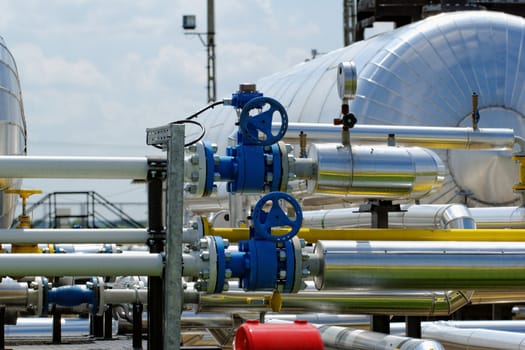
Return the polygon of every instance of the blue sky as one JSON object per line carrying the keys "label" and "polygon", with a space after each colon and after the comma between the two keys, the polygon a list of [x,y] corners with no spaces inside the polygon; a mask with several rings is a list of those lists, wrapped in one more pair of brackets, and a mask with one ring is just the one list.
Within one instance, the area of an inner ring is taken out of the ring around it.
{"label": "blue sky", "polygon": [[[0,34],[15,57],[20,74],[29,135],[29,155],[87,155],[138,156],[156,154],[155,150],[145,146],[145,129],[182,118],[206,105],[206,50],[196,36],[183,35],[182,14],[197,15],[197,31],[206,31],[206,0],[191,1],[173,0],[23,0],[2,0],[0,4]],[[324,53],[342,46],[342,0],[315,1],[311,0],[216,0],[216,25],[218,98],[227,97],[235,90],[240,82],[254,81],[261,77],[286,69],[310,57],[312,48]],[[26,187],[42,188],[47,192],[67,189],[96,190],[113,201],[145,200],[143,188],[117,182],[26,180]]]}

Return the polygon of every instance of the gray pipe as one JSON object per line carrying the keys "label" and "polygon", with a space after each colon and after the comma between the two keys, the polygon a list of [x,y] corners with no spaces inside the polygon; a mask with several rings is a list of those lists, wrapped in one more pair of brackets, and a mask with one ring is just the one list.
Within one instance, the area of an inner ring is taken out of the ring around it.
{"label": "gray pipe", "polygon": [[448,316],[469,303],[472,292],[456,291],[381,291],[347,292],[325,291],[321,292],[302,292],[295,294],[282,294],[282,312],[297,313],[319,311],[336,314],[369,314],[411,316]]}
{"label": "gray pipe", "polygon": [[326,350],[341,350],[345,349],[360,350],[379,350],[383,349],[388,350],[394,349],[399,350],[442,350],[446,349],[439,343],[433,340],[418,339],[396,336],[356,329],[333,326],[320,326],[318,329],[320,333]]}
{"label": "gray pipe", "polygon": [[104,303],[109,304],[129,304],[138,303],[142,304],[147,305],[147,299],[148,289],[136,289],[138,288],[130,289],[122,289],[104,289],[103,293],[104,293],[103,297]]}
{"label": "gray pipe", "polygon": [[[401,206],[402,212],[393,212],[389,213],[389,228],[426,228],[449,229],[476,229],[476,223],[470,209],[465,206],[460,204],[426,205],[418,205],[406,204]],[[306,211],[303,212],[303,226],[311,228],[345,228],[370,227],[371,223],[371,213],[358,212],[359,208],[339,208],[337,209]]]}
{"label": "gray pipe", "polygon": [[160,276],[163,269],[163,257],[159,254],[133,254],[128,254],[0,254],[0,275],[19,276],[108,276],[137,275]]}
{"label": "gray pipe", "polygon": [[[350,131],[350,141],[352,145],[365,144],[388,144],[389,135],[394,135],[396,146],[417,146],[429,148],[454,149],[512,149],[515,139],[513,129],[495,128],[482,128],[475,130],[468,127],[436,127],[381,125],[373,125],[357,124]],[[289,123],[288,128],[283,141],[289,143],[299,143],[299,133],[303,132],[307,134],[308,143],[316,143],[339,142],[341,138],[341,127],[328,124],[302,123]],[[272,128],[277,132],[278,126],[273,124]]]}
{"label": "gray pipe", "polygon": [[16,244],[27,243],[50,243],[54,244],[63,243],[114,243],[137,244],[145,244],[148,235],[145,229],[36,229],[0,229],[0,243],[12,243]]}
{"label": "gray pipe", "polygon": [[448,347],[463,347],[469,349],[493,349],[497,350],[506,349],[525,349],[525,334],[512,332],[490,330],[486,329],[464,329],[452,327],[448,325],[434,323],[422,328],[422,336],[426,338],[431,338],[441,342]]}
{"label": "gray pipe", "polygon": [[[525,333],[525,321],[519,320],[470,320],[454,321],[446,320],[448,321],[424,322],[421,323],[422,328],[424,328],[435,325],[466,329],[483,329],[495,331],[500,331],[520,333]],[[390,325],[391,334],[401,335],[405,335],[406,326],[406,322],[392,322]]]}
{"label": "gray pipe", "polygon": [[489,208],[483,207],[469,209],[473,217],[477,224],[477,228],[483,229],[498,228],[521,229],[525,228],[525,207],[491,207]]}
{"label": "gray pipe", "polygon": [[[51,338],[52,334],[52,326],[53,322],[52,318],[18,318],[16,325],[5,325],[5,337],[28,338]],[[61,318],[61,333],[63,337],[80,337],[89,335],[90,325],[89,319],[81,318]],[[119,325],[114,320],[113,327],[113,332],[115,335]]]}
{"label": "gray pipe", "polygon": [[75,178],[86,179],[90,178],[103,179],[146,179],[148,170],[148,161],[146,157],[69,157],[47,156],[0,156],[0,178]]}
{"label": "gray pipe", "polygon": [[518,243],[509,243],[497,244],[488,242],[385,242],[319,241],[314,251],[320,264],[318,271],[313,270],[315,284],[318,289],[364,288],[368,289],[447,290],[467,290],[522,289],[525,284],[525,246]]}

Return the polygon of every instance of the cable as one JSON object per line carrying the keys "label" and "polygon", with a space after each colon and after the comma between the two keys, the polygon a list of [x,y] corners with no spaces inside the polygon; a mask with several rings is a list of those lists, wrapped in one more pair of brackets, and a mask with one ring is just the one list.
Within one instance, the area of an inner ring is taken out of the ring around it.
{"label": "cable", "polygon": [[200,123],[196,121],[188,119],[183,119],[185,120],[181,120],[170,123],[173,124],[192,124],[196,125],[200,127],[201,131],[200,135],[195,139],[188,143],[186,143],[185,142],[184,147],[187,147],[196,143],[202,139],[205,135],[206,131],[203,125]]}
{"label": "cable", "polygon": [[[200,127],[201,131],[200,135],[195,139],[190,142],[184,144],[184,147],[187,147],[196,143],[202,139],[205,135],[206,132],[204,126],[198,122],[193,120],[184,119],[182,120],[176,121],[169,124],[192,124],[196,125]],[[163,145],[159,144],[153,144],[152,146],[156,148],[164,150],[165,149]]]}
{"label": "cable", "polygon": [[[221,100],[212,103],[200,110],[186,118],[181,120],[170,123],[171,124],[192,124],[196,125],[200,127],[201,131],[200,135],[195,139],[188,143],[185,143],[184,147],[187,147],[196,143],[202,139],[205,135],[206,131],[202,124],[192,119],[196,118],[201,114],[209,109],[213,109],[215,106],[219,105],[224,104],[225,100]],[[160,149],[164,149],[162,145],[151,145],[154,147]]]}
{"label": "cable", "polygon": [[186,120],[191,120],[197,117],[204,112],[209,109],[213,109],[216,106],[222,104],[224,104],[224,100],[219,100],[221,101],[216,101],[210,104],[204,108],[200,110],[192,115],[186,118]]}

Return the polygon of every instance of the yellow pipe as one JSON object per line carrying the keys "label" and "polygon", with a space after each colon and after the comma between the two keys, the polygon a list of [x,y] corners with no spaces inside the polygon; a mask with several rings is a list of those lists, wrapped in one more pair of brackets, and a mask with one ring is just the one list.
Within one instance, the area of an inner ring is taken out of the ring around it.
{"label": "yellow pipe", "polygon": [[[373,229],[369,228],[349,229],[321,229],[301,228],[297,236],[304,239],[308,242],[315,242],[318,240],[374,240],[397,241],[468,241],[515,242],[525,242],[525,229],[451,229],[447,230],[431,229]],[[209,228],[205,234],[216,236],[220,236],[227,239],[231,242],[235,242],[249,239],[249,228]],[[274,235],[282,235],[289,230],[273,230]]]}

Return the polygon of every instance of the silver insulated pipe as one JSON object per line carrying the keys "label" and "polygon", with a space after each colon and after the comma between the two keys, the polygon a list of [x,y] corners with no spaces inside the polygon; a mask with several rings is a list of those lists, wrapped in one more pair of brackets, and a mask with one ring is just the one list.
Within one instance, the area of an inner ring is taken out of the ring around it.
{"label": "silver insulated pipe", "polygon": [[[470,209],[461,204],[425,205],[406,205],[401,205],[402,212],[389,212],[389,228],[425,228],[448,229],[476,229],[476,223]],[[311,228],[347,228],[370,227],[371,221],[371,214],[367,212],[359,212],[359,208],[340,208],[336,209],[308,211],[303,211],[303,226]]]}
{"label": "silver insulated pipe", "polygon": [[372,241],[318,241],[314,251],[317,260],[312,267],[316,289],[394,289],[417,290],[457,290],[522,289],[525,285],[525,244],[513,242],[494,243],[490,242],[394,242]]}
{"label": "silver insulated pipe", "polygon": [[474,329],[465,329],[452,327],[445,324],[433,323],[433,324],[422,327],[422,336],[426,338],[431,338],[441,342],[448,348],[457,349],[455,348],[466,349],[479,349],[487,350],[516,349],[520,350],[525,349],[525,334],[512,332],[491,330],[478,328]]}
{"label": "silver insulated pipe", "polygon": [[525,228],[525,207],[482,207],[478,208],[470,208],[470,211],[476,222],[478,228],[483,229],[498,228],[521,229]]}
{"label": "silver insulated pipe", "polygon": [[444,350],[445,348],[438,342],[434,340],[419,339],[390,335],[362,330],[335,326],[320,326],[318,329],[320,333],[326,350],[344,350],[348,349],[357,350],[389,350],[393,349],[400,350]]}
{"label": "silver insulated pipe", "polygon": [[427,195],[440,188],[444,178],[445,170],[443,163],[437,155],[430,150],[416,147],[410,148],[371,146],[356,146],[350,147],[335,143],[328,144],[313,144],[309,150],[309,156],[314,162],[317,168],[312,179],[308,183],[308,192],[349,195],[360,198],[369,198],[392,199],[407,198],[416,199]]}
{"label": "silver insulated pipe", "polygon": [[[352,145],[386,145],[394,139],[397,146],[410,147],[415,146],[438,149],[512,149],[515,142],[514,130],[501,128],[479,129],[475,130],[470,127],[439,127],[417,126],[375,125],[367,125],[357,124],[350,130],[350,141]],[[284,142],[296,144],[299,142],[299,136],[301,132],[307,134],[308,143],[331,143],[341,141],[341,127],[330,124],[300,123],[289,123],[288,128],[283,140]],[[277,130],[281,125],[276,125],[272,128]]]}

